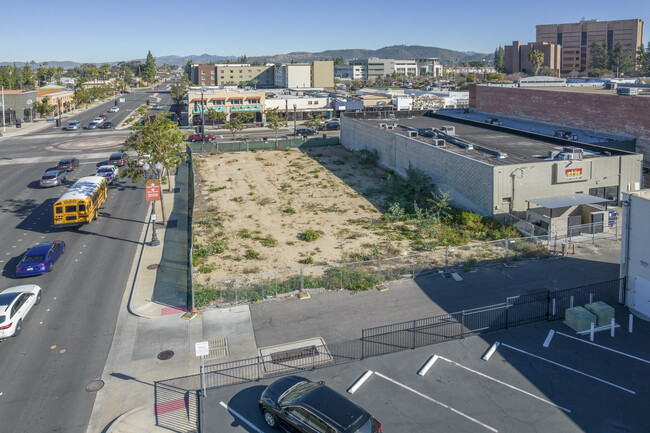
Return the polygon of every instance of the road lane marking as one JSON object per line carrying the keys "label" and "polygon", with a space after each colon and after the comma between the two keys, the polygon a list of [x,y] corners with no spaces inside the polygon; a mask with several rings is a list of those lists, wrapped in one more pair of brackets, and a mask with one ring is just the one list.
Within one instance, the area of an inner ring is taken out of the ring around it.
{"label": "road lane marking", "polygon": [[417,374],[421,376],[425,376],[428,371],[431,367],[437,361],[438,357],[437,355],[432,355],[427,361],[421,368],[417,373]]}
{"label": "road lane marking", "polygon": [[56,348],[57,346],[58,345],[53,345],[49,348],[52,350]]}
{"label": "road lane marking", "polygon": [[553,330],[549,330],[549,332],[543,344],[543,347],[548,348],[553,337],[555,333],[555,331]]}
{"label": "road lane marking", "polygon": [[438,358],[452,364],[456,366],[476,374],[482,377],[493,381],[509,388],[517,391],[536,399],[542,402],[562,410],[568,413],[571,413],[571,410],[562,406],[560,406],[548,400],[542,398],[529,392],[509,384],[493,377],[487,375],[478,371],[472,369],[461,364],[441,356]]}
{"label": "road lane marking", "polygon": [[634,395],[636,394],[636,392],[594,376],[561,364],[556,362],[525,351],[514,347],[502,342],[501,347],[506,347],[519,352],[549,363],[565,369],[587,377],[611,386],[617,388]]}
{"label": "road lane marking", "polygon": [[378,372],[374,372],[374,374],[403,388],[442,407],[471,421],[495,433],[499,431],[498,430],[460,411],[418,391],[403,384]]}
{"label": "road lane marking", "polygon": [[220,405],[223,407],[230,413],[238,418],[242,421],[246,423],[251,429],[258,433],[264,433],[263,431],[258,428],[241,415],[231,408],[225,403],[221,400]]}
{"label": "road lane marking", "polygon": [[354,394],[373,373],[371,370],[368,370],[347,389],[348,394]]}
{"label": "road lane marking", "polygon": [[650,360],[648,360],[632,355],[604,346],[588,341],[569,335],[563,333],[558,331],[557,334],[562,336],[576,340],[606,350],[637,360],[645,363],[650,364]]}

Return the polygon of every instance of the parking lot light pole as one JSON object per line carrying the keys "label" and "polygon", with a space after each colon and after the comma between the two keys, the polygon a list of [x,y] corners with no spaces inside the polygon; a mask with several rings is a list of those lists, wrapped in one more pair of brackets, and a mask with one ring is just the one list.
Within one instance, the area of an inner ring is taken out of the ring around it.
{"label": "parking lot light pole", "polygon": [[296,122],[296,114],[297,104],[293,104],[294,114],[294,136],[296,132],[297,131]]}
{"label": "parking lot light pole", "polygon": [[204,109],[204,94],[205,88],[203,85],[201,88],[201,126],[202,142],[202,146],[204,145],[205,141],[205,134]]}

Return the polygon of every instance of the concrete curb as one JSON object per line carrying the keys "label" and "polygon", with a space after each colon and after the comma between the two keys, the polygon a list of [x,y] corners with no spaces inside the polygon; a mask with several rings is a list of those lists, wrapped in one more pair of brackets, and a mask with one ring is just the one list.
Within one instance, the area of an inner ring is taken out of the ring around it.
{"label": "concrete curb", "polygon": [[[127,310],[130,314],[141,318],[152,319],[154,316],[149,316],[138,313],[133,305],[133,300],[137,285],[140,267],[146,246],[146,240],[149,229],[151,225],[150,219],[146,226],[140,239],[141,247],[139,257],[136,263],[133,264],[132,272],[135,272],[131,286],[131,288],[127,305]],[[162,242],[161,245],[162,248]]]}
{"label": "concrete curb", "polygon": [[126,418],[138,411],[146,409],[150,406],[148,405],[143,405],[132,409],[124,413],[113,420],[106,429],[103,430],[102,433],[112,433],[117,426]]}

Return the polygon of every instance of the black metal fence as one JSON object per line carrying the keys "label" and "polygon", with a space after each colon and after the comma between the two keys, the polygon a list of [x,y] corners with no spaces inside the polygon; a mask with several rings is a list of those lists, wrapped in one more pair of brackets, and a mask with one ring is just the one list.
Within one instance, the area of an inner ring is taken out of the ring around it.
{"label": "black metal fence", "polygon": [[305,137],[291,138],[284,136],[276,138],[270,138],[258,140],[217,141],[211,142],[195,142],[188,145],[194,153],[238,152],[241,151],[266,150],[271,150],[306,147],[318,147],[340,145],[339,137],[327,137],[327,133],[317,137]]}
{"label": "black metal fence", "polygon": [[[548,320],[558,320],[564,317],[565,310],[571,307],[597,301],[601,301],[611,304],[624,302],[624,279],[618,279],[557,291],[545,290],[507,298],[505,302],[443,315],[391,324],[362,330],[361,338],[319,346],[314,346],[247,359],[205,366],[206,388],[216,388],[340,364],[409,349],[413,349],[446,341]],[[200,388],[200,379],[197,374],[196,388]]]}
{"label": "black metal fence", "polygon": [[192,311],[194,307],[193,272],[193,216],[195,196],[193,160],[192,150],[190,146],[186,147],[188,170],[188,202],[186,240],[187,244],[187,289],[187,300],[186,311]]}

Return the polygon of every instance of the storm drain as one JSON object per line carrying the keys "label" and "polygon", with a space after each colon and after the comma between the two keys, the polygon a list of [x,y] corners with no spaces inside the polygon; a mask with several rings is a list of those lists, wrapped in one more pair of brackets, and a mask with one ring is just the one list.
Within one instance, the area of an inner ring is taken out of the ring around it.
{"label": "storm drain", "polygon": [[211,360],[215,359],[222,358],[229,356],[227,342],[227,338],[216,338],[212,339],[208,339],[209,347],[209,354],[204,358],[207,360]]}
{"label": "storm drain", "polygon": [[153,270],[158,268],[159,266],[159,264],[151,264],[147,266],[148,271],[149,270]]}
{"label": "storm drain", "polygon": [[319,354],[318,350],[315,345],[308,347],[304,347],[282,352],[273,353],[270,355],[272,363],[284,363],[310,357],[313,357]]}
{"label": "storm drain", "polygon": [[174,352],[171,350],[164,350],[157,355],[157,358],[160,360],[167,360],[171,359],[174,355]]}
{"label": "storm drain", "polygon": [[85,390],[88,392],[95,392],[103,388],[104,384],[105,384],[103,380],[98,379],[92,381],[86,385]]}

